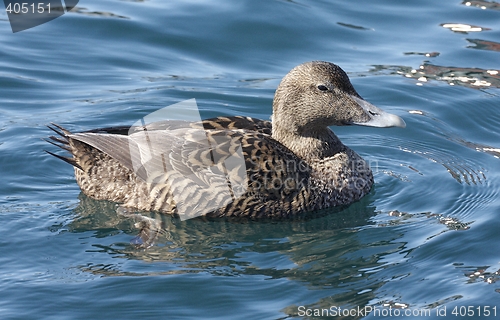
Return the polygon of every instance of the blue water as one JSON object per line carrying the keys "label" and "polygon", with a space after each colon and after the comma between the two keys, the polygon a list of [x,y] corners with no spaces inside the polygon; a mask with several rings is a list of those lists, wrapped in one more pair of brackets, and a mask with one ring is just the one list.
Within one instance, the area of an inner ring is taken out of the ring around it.
{"label": "blue water", "polygon": [[[474,316],[500,314],[500,256],[498,252],[500,203],[500,5],[492,1],[240,1],[110,1],[82,0],[74,10],[48,23],[13,34],[5,12],[0,10],[0,264],[0,318],[5,319],[117,319],[190,318],[265,319],[314,318],[319,309],[337,310],[370,307],[380,311],[349,317],[360,319],[393,319],[389,312],[409,311],[426,319],[460,318],[470,306]],[[155,246],[143,251],[130,243],[138,232],[134,222],[117,215],[115,204],[90,200],[81,194],[70,166],[42,151],[57,151],[41,139],[52,134],[45,126],[53,121],[75,131],[117,125],[131,124],[154,110],[195,97],[203,117],[223,115],[245,115],[269,119],[274,91],[280,80],[292,67],[308,60],[332,61],[347,71],[357,91],[370,102],[405,119],[407,128],[333,127],[338,136],[372,164],[376,182],[372,193],[346,210],[306,221],[233,223],[162,218],[166,228]],[[449,24],[474,26],[460,30]]]}

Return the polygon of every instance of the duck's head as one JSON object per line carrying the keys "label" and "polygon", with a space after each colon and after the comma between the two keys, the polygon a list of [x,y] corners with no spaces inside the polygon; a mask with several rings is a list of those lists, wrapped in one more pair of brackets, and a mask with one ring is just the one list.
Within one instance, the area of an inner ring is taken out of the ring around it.
{"label": "duck's head", "polygon": [[380,127],[405,127],[405,122],[399,116],[385,112],[366,101],[356,92],[347,75],[340,67],[332,63],[320,61],[312,61],[300,65],[292,69],[282,80],[276,91],[273,106],[273,136],[276,130],[283,131],[298,135],[307,135],[326,130],[328,126],[337,125],[360,125]]}

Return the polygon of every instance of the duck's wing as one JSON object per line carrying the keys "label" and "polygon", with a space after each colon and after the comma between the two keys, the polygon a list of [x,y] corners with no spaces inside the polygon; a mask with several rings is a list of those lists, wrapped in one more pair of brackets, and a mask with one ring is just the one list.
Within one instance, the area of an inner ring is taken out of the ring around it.
{"label": "duck's wing", "polygon": [[[132,170],[134,169],[134,163],[140,163],[142,160],[140,156],[145,147],[155,154],[162,154],[166,151],[175,149],[174,146],[184,142],[191,142],[187,144],[196,150],[204,149],[203,146],[195,143],[197,141],[205,144],[201,130],[205,130],[207,133],[216,130],[228,131],[241,130],[270,135],[272,128],[271,122],[249,117],[235,116],[231,117],[218,117],[204,120],[200,122],[191,122],[176,120],[170,120],[151,123],[145,126],[118,126],[95,129],[73,134],[68,130],[54,123],[49,128],[59,136],[51,136],[48,142],[73,153],[75,146],[70,147],[70,140],[79,141],[113,157],[126,167]],[[83,169],[78,163],[77,159],[60,156],[51,152],[47,152],[69,163],[78,168]],[[222,136],[214,131],[213,136]],[[151,146],[151,137],[155,143]],[[185,135],[191,139],[184,139]],[[189,149],[186,145],[182,148]]]}
{"label": "duck's wing", "polygon": [[[79,142],[101,152],[114,159],[151,185],[151,190],[156,189],[161,196],[173,197],[179,214],[201,215],[223,207],[244,195],[247,201],[262,202],[275,202],[292,201],[302,187],[301,183],[308,181],[309,167],[289,150],[267,134],[271,127],[270,122],[239,117],[203,120],[203,130],[200,125],[190,124],[188,128],[175,124],[160,124],[148,125],[145,130],[136,130],[130,135],[117,134],[117,129],[101,129],[73,134],[66,132],[67,139],[74,142],[69,145],[77,146]],[[74,159],[78,165],[80,159]],[[240,209],[233,208],[234,213]]]}
{"label": "duck's wing", "polygon": [[[128,168],[135,171],[146,162],[149,169],[158,172],[166,165],[162,159],[165,155],[169,154],[171,159],[176,159],[172,155],[176,153],[182,154],[184,158],[178,160],[180,164],[188,163],[191,159],[196,170],[194,151],[204,152],[205,156],[212,154],[219,160],[226,161],[225,153],[234,152],[235,146],[245,134],[258,133],[266,135],[271,135],[271,122],[248,117],[235,116],[233,117],[220,117],[208,119],[198,122],[192,122],[173,120],[156,122],[143,126],[128,126],[101,128],[73,134],[63,128],[59,128],[66,132],[62,135],[89,145],[107,154]],[[200,166],[214,165],[207,158],[203,159],[199,156]],[[220,153],[221,158],[217,158],[217,152]],[[174,169],[180,170],[180,166]]]}

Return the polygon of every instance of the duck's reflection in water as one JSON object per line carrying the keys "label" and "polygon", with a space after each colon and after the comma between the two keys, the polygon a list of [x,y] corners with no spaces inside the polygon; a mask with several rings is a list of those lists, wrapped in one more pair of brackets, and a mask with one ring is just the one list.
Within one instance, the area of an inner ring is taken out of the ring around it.
{"label": "duck's reflection in water", "polygon": [[[308,306],[314,308],[335,305],[354,305],[362,307],[375,304],[393,308],[405,302],[399,301],[387,301],[377,296],[378,289],[384,285],[386,276],[374,276],[392,265],[391,261],[397,256],[399,264],[402,251],[408,250],[407,243],[402,240],[405,232],[395,226],[408,223],[412,215],[395,211],[380,214],[371,203],[372,194],[347,208],[320,212],[313,218],[297,220],[271,220],[263,221],[218,219],[210,220],[199,218],[183,221],[171,216],[152,213],[130,213],[126,216],[120,213],[116,204],[105,201],[97,201],[80,194],[80,204],[75,210],[78,216],[66,227],[71,232],[93,232],[94,251],[115,258],[111,264],[108,259],[97,258],[95,263],[79,266],[80,270],[99,276],[166,276],[174,274],[201,273],[217,276],[262,276],[268,279],[285,279],[303,284],[309,290],[317,291],[317,298]],[[145,249],[140,247],[134,237],[145,226],[143,217],[154,220],[157,227],[162,226],[155,235],[155,244]],[[389,223],[375,225],[372,219],[376,214],[389,216]],[[292,305],[281,311],[291,315],[297,315],[297,306]],[[435,219],[436,215],[425,213],[416,218],[426,217]],[[120,236],[121,242],[112,241],[114,236]],[[128,243],[123,241],[123,233],[127,234]],[[123,263],[119,261],[134,261],[137,263]]]}

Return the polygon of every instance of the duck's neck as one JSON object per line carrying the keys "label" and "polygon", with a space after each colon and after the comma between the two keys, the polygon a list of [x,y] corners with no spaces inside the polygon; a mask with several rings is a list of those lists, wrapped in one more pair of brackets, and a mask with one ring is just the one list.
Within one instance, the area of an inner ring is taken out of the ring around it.
{"label": "duck's neck", "polygon": [[331,157],[345,149],[345,147],[336,135],[328,127],[303,133],[294,132],[280,127],[273,124],[272,133],[272,137],[287,147],[303,160],[310,162],[320,160],[329,157]]}

